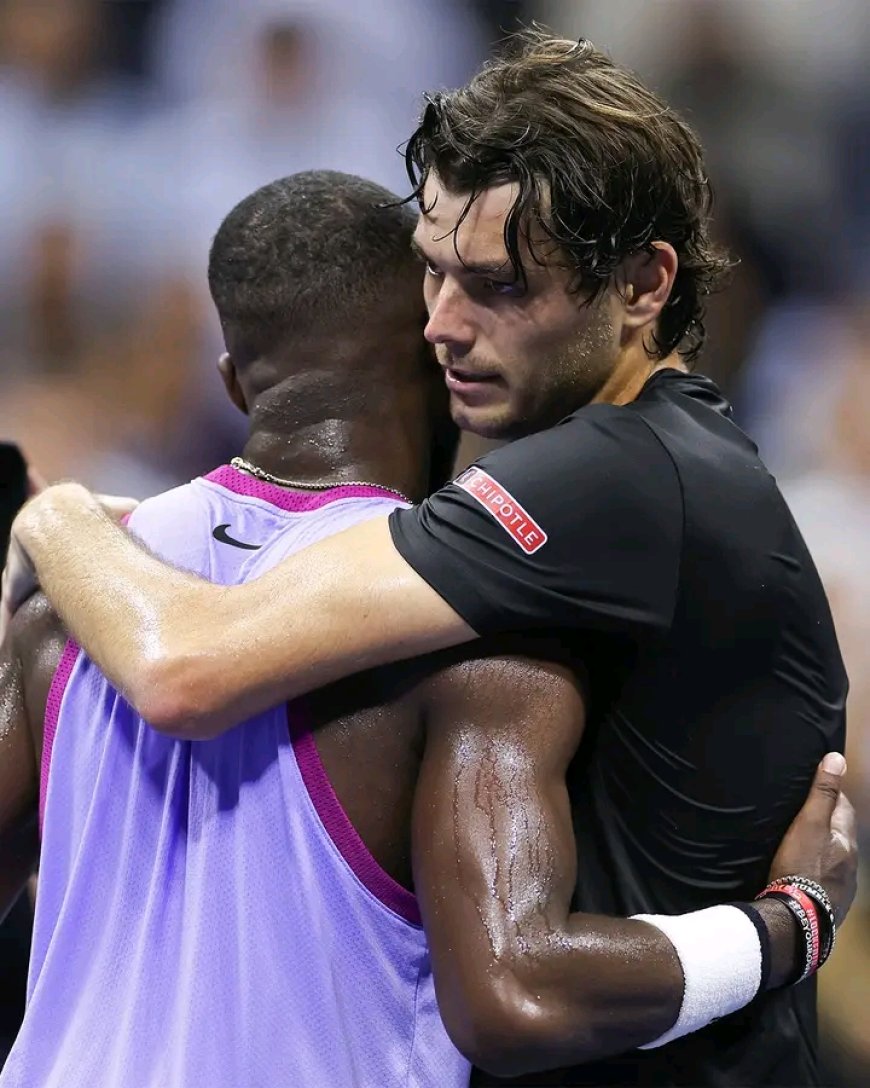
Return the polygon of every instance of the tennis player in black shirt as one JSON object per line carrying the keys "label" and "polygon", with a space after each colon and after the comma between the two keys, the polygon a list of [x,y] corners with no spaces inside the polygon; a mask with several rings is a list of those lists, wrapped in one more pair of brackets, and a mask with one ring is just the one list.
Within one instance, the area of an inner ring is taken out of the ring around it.
{"label": "tennis player in black shirt", "polygon": [[[476,730],[464,723],[442,741],[439,790],[428,783],[426,819],[444,828],[445,857],[465,889],[491,889],[492,914],[471,911],[455,889],[421,905],[435,956],[448,940],[458,941],[457,970],[439,988],[467,999],[474,969],[493,980],[487,996],[508,1009],[502,1035],[534,1040],[543,1066],[586,1056],[582,1023],[566,1039],[560,1017],[584,981],[564,960],[552,1003],[532,984],[516,993],[509,986],[544,963],[571,927],[540,930],[549,878],[565,862],[548,851],[546,831],[571,815],[577,847],[573,911],[643,916],[674,943],[684,984],[668,1024],[648,1022],[646,1048],[520,1084],[817,1084],[813,979],[756,997],[765,937],[745,938],[746,911],[712,904],[752,899],[763,887],[777,843],[799,807],[821,755],[843,746],[846,681],[827,604],[813,564],[775,483],[712,382],[686,371],[703,343],[703,302],[728,265],[709,240],[710,192],[697,139],[685,123],[633,76],[590,46],[526,34],[510,55],[487,66],[465,89],[432,97],[407,151],[421,211],[415,243],[425,264],[426,333],[443,368],[455,421],[478,434],[512,439],[421,505],[354,528],[291,558],[260,581],[226,590],[199,582],[143,553],[77,484],[52,487],[18,518],[9,598],[23,596],[28,555],[48,595],[92,658],[155,727],[182,737],[211,736],[256,711],[367,667],[508,631],[555,633],[580,678],[584,722],[546,740],[550,780],[536,778],[534,738],[522,737],[522,721]],[[478,804],[482,780],[489,796],[522,796],[539,841],[532,897],[509,878],[519,826],[493,819],[486,836],[454,818]],[[730,1005],[710,979],[734,981]]]}

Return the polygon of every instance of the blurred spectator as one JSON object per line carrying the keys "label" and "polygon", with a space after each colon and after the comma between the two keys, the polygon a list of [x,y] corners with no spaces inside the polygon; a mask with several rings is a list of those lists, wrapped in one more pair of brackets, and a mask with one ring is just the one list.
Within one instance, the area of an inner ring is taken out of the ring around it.
{"label": "blurred spectator", "polygon": [[823,403],[825,414],[814,420],[818,431],[816,464],[792,479],[783,481],[783,490],[814,557],[828,593],[850,679],[848,758],[850,777],[850,794],[858,815],[863,847],[870,859],[870,546],[870,336],[870,314],[839,314],[839,321],[845,326],[838,356],[824,368],[827,388]]}
{"label": "blurred spectator", "polygon": [[145,497],[177,483],[174,466],[185,401],[193,397],[191,360],[200,352],[202,316],[199,300],[182,281],[167,281],[160,289],[143,297],[132,311],[113,313],[111,323],[88,329],[82,348],[64,358],[64,366],[42,368],[5,381],[0,405],[0,433],[18,443],[48,480],[72,476],[102,491]]}
{"label": "blurred spectator", "polygon": [[160,82],[176,100],[218,100],[234,97],[248,84],[250,63],[265,27],[294,26],[306,32],[316,53],[317,96],[321,102],[363,100],[376,103],[381,115],[375,139],[385,141],[393,149],[408,135],[422,91],[444,85],[454,85],[466,79],[485,54],[487,43],[474,5],[458,0],[371,0],[363,5],[353,0],[248,0],[243,6],[232,0],[178,0],[166,5],[166,16],[154,43],[155,69]]}
{"label": "blurred spectator", "polygon": [[100,4],[92,0],[5,0],[0,5],[0,200],[7,212],[0,220],[0,314],[4,325],[3,372],[29,365],[28,352],[33,349],[33,314],[23,299],[29,276],[42,276],[44,268],[33,266],[52,262],[55,251],[43,232],[52,230],[84,232],[93,220],[95,188],[93,175],[116,136],[129,121],[135,99],[120,82],[104,80],[99,64],[103,27]]}
{"label": "blurred spectator", "polygon": [[858,817],[859,841],[865,860],[864,878],[856,906],[840,936],[840,949],[820,978],[821,1014],[831,1065],[849,1083],[866,1084],[870,1065],[870,1038],[866,1011],[870,1003],[870,894],[866,865],[870,858],[870,549],[870,317],[865,309],[837,315],[841,331],[840,350],[821,368],[827,386],[813,425],[818,429],[815,465],[784,484],[785,495],[815,558],[827,590],[849,676],[847,761],[849,766],[848,789]]}
{"label": "blurred spectator", "polygon": [[[263,183],[303,168],[330,167],[367,175],[405,194],[408,182],[396,146],[409,134],[423,88],[463,81],[484,54],[481,23],[463,3],[390,0],[361,5],[345,0],[167,0],[149,4],[150,23],[134,5],[81,0],[0,0],[0,195],[15,212],[0,227],[0,310],[8,333],[0,350],[4,389],[0,428],[21,438],[49,477],[76,473],[88,482],[137,494],[185,478],[234,452],[242,427],[212,372],[221,344],[206,291],[207,253],[214,230],[232,205]],[[135,7],[133,25],[154,35],[139,52],[154,81],[123,79],[108,34]],[[173,396],[151,397],[161,419],[144,402],[169,381],[168,354],[152,355],[145,389],[133,377],[145,343],[169,337],[175,327]],[[181,399],[195,424],[181,432]],[[180,328],[172,310],[184,309],[190,327]]]}
{"label": "blurred spectator", "polygon": [[649,0],[641,6],[627,0],[537,0],[534,13],[558,33],[588,37],[634,68],[687,116],[702,138],[716,195],[720,238],[734,250],[743,263],[729,297],[711,303],[713,335],[700,366],[733,392],[764,306],[798,294],[824,300],[854,286],[854,225],[849,210],[860,207],[865,218],[868,175],[854,170],[849,202],[843,198],[848,173],[843,164],[853,162],[858,104],[867,102],[866,52],[870,41],[870,27],[865,0],[836,0],[796,3],[789,0]]}
{"label": "blurred spectator", "polygon": [[[113,443],[119,450],[136,440],[137,429],[124,430],[125,411],[117,409],[136,391],[128,388],[112,402],[104,394],[111,386],[105,377],[96,382],[96,359],[112,340],[117,348],[113,364],[116,375],[124,373],[125,346],[118,340],[123,308],[132,306],[130,284],[125,298],[118,292],[117,268],[95,271],[105,255],[100,233],[110,201],[112,155],[124,132],[139,115],[141,104],[132,86],[106,75],[101,65],[105,8],[94,0],[4,0],[0,7],[0,198],[10,212],[0,222],[0,305],[5,331],[2,356],[3,390],[0,431],[20,441],[51,478],[81,471],[83,478],[110,483],[91,467]],[[124,489],[137,490],[168,482],[163,475],[151,480],[143,466],[120,476]]]}
{"label": "blurred spectator", "polygon": [[405,194],[408,181],[396,146],[409,134],[422,86],[416,80],[429,74],[435,83],[465,79],[483,53],[479,26],[462,7],[382,0],[376,8],[335,0],[313,4],[295,0],[256,0],[243,6],[221,0],[180,0],[167,6],[155,34],[155,68],[165,105],[125,141],[123,160],[132,184],[118,187],[132,208],[116,218],[127,223],[128,243],[151,274],[182,276],[201,297],[208,319],[206,352],[197,361],[199,450],[189,449],[187,465],[194,471],[226,456],[237,443],[242,426],[212,372],[221,345],[206,293],[205,271],[210,240],[219,222],[236,202],[267,181],[304,169],[327,167],[362,174]]}

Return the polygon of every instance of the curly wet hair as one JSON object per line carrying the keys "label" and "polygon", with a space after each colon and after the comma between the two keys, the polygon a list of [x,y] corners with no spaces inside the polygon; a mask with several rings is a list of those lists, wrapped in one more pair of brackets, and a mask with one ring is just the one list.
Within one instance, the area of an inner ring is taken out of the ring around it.
{"label": "curly wet hair", "polygon": [[[625,258],[639,252],[653,253],[656,240],[672,244],[680,262],[671,294],[660,315],[648,352],[660,360],[677,350],[688,363],[696,358],[705,340],[704,309],[707,296],[722,285],[732,262],[711,240],[710,227],[713,198],[699,140],[689,125],[629,70],[617,64],[587,41],[554,39],[536,27],[513,36],[503,54],[490,61],[465,87],[428,96],[420,123],[405,148],[406,165],[418,204],[423,207],[423,187],[431,171],[452,192],[469,195],[464,215],[482,190],[508,182],[517,183],[518,194],[505,223],[504,240],[516,278],[525,281],[520,242],[535,222],[575,273],[570,289],[593,299],[602,293]],[[540,244],[530,250],[538,262],[546,257]]]}

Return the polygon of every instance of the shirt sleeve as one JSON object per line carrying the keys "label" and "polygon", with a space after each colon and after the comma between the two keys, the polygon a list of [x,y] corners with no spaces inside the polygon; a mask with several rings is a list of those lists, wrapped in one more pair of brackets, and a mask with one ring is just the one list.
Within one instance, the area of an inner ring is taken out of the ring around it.
{"label": "shirt sleeve", "polygon": [[677,590],[683,531],[683,506],[678,474],[670,456],[649,425],[632,410],[603,405],[584,409],[555,428],[513,443],[486,456],[421,505],[391,514],[391,536],[399,553],[479,635],[548,628],[615,632],[639,637],[667,630],[672,620]]}

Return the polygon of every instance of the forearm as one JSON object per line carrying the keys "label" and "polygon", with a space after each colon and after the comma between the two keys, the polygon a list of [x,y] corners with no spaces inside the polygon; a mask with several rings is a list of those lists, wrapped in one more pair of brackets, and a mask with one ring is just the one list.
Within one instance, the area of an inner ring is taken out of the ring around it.
{"label": "forearm", "polygon": [[103,514],[96,502],[77,484],[53,488],[24,510],[16,529],[35,566],[44,589],[78,643],[146,720],[161,731],[190,739],[214,736],[254,713],[366,668],[471,639],[474,633],[401,558],[391,544],[385,518],[361,524],[288,558],[260,579],[237,587],[216,586],[165,565],[147,552]]}
{"label": "forearm", "polygon": [[[414,851],[415,881],[430,945],[439,1006],[452,1041],[476,1064],[498,1075],[575,1065],[654,1043],[671,1030],[695,1030],[753,1000],[762,977],[762,943],[751,920],[732,906],[673,919],[682,932],[701,933],[693,948],[715,953],[710,963],[685,960],[665,927],[639,920],[569,912],[578,865],[563,771],[577,747],[557,724],[560,711],[569,717],[572,706],[545,702],[547,692],[534,690],[530,676],[525,678],[530,700],[543,708],[534,720],[526,718],[522,691],[513,691],[514,708],[498,704],[494,714],[517,717],[518,728],[495,728],[487,739],[482,710],[473,729],[428,730],[426,754],[415,798]],[[771,943],[769,986],[782,985],[796,976],[798,945],[795,921],[780,902],[757,905]],[[685,1004],[684,962],[705,1000]],[[718,989],[716,980],[733,976],[737,980]],[[552,675],[547,682],[553,690],[559,681]]]}
{"label": "forearm", "polygon": [[53,487],[51,494],[27,506],[16,523],[16,532],[37,571],[40,583],[71,635],[125,697],[141,711],[147,710],[166,674],[161,672],[169,662],[181,663],[191,653],[198,628],[184,620],[205,610],[216,619],[221,603],[221,589],[165,565],[140,547],[127,532],[114,523],[88,493],[76,485]]}
{"label": "forearm", "polygon": [[518,987],[517,999],[522,1006],[532,1000],[536,1018],[547,1030],[532,1030],[526,1038],[523,1055],[514,1055],[527,1071],[580,1064],[641,1046],[659,1037],[676,1022],[680,1011],[684,985],[681,965],[673,946],[659,930],[634,920],[574,913],[562,927],[551,922],[540,928],[537,940],[529,940],[529,933],[513,951],[511,973]]}
{"label": "forearm", "polygon": [[[526,1069],[542,1069],[587,1062],[648,1044],[668,1031],[678,1019],[684,994],[684,974],[675,949],[666,936],[656,928],[634,920],[573,913],[565,926],[541,931],[539,939],[516,948],[512,973],[525,995],[540,995],[538,1011],[549,1026],[545,1036],[536,1036],[523,1062]],[[752,905],[759,911],[770,938],[771,959],[767,990],[785,985],[796,976],[799,945],[793,917],[782,903],[770,899]]]}
{"label": "forearm", "polygon": [[[651,1043],[673,1027],[680,1014],[684,991],[683,971],[674,947],[659,929],[639,921],[575,913],[562,926],[540,915],[524,921],[512,914],[501,927],[491,914],[484,925],[469,915],[459,948],[432,947],[439,1003],[453,1041],[476,1064],[496,1075],[527,1073],[588,1063]],[[761,910],[770,931],[773,965],[767,989],[786,984],[796,971],[796,929],[782,904],[764,903]],[[448,954],[463,960],[446,971],[437,969]],[[482,942],[477,954],[470,950],[475,940]]]}
{"label": "forearm", "polygon": [[[576,877],[574,849],[568,819],[549,825],[515,777],[504,780],[501,800],[486,795],[487,753],[470,749],[451,769],[457,784],[452,790],[445,775],[424,784],[425,798],[418,787],[415,833],[415,879],[432,956],[439,1007],[453,1042],[477,1065],[499,1076],[579,1064],[651,1042],[677,1021],[683,994],[683,974],[675,948],[659,929],[632,919],[568,913]],[[473,790],[474,804],[462,805],[464,784]]]}

